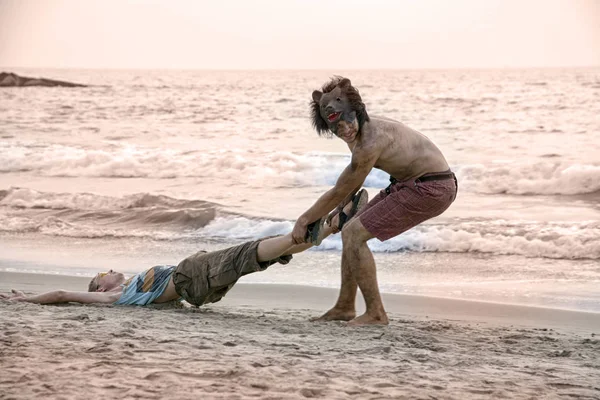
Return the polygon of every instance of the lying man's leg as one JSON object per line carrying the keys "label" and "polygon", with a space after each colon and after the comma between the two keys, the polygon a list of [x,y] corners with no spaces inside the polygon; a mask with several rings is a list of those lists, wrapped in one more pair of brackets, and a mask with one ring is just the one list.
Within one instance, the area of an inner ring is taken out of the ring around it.
{"label": "lying man's leg", "polygon": [[242,276],[267,269],[271,265],[278,262],[286,265],[291,258],[291,253],[285,254],[288,250],[293,250],[291,235],[287,235],[246,242],[232,247],[207,253],[199,252],[188,257],[179,263],[173,274],[173,280],[175,291],[189,303],[198,306],[219,301],[234,285]]}
{"label": "lying man's leg", "polygon": [[[297,245],[294,244],[291,233],[289,233],[283,236],[279,236],[262,240],[258,245],[257,254],[257,262],[264,262],[276,259],[282,256],[294,254],[304,251],[313,246],[311,243],[305,243]],[[328,226],[324,226],[320,233],[322,239],[327,238],[334,230]]]}

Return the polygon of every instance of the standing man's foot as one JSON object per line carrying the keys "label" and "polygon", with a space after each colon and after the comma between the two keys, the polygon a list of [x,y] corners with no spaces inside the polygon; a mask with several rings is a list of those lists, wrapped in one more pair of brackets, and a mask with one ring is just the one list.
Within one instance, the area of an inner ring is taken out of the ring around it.
{"label": "standing man's foot", "polygon": [[313,322],[318,321],[350,321],[354,319],[356,315],[355,310],[345,310],[333,308],[327,312],[319,317],[312,318],[309,320]]}
{"label": "standing man's foot", "polygon": [[348,326],[376,325],[388,325],[389,321],[387,316],[384,311],[384,313],[377,316],[372,316],[366,313],[360,316],[355,318],[348,322]]}

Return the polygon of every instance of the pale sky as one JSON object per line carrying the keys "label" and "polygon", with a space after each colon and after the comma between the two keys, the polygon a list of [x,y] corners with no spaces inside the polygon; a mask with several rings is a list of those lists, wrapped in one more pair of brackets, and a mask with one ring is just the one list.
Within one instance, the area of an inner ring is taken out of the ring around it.
{"label": "pale sky", "polygon": [[257,69],[475,68],[590,66],[600,66],[600,0],[206,0],[0,0],[0,67],[115,68]]}

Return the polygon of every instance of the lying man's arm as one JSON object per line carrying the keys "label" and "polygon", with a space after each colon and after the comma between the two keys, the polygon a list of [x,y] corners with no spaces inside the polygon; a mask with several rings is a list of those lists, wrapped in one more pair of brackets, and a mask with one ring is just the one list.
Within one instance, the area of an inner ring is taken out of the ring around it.
{"label": "lying man's arm", "polygon": [[121,294],[122,293],[102,292],[76,292],[61,290],[53,291],[35,295],[28,296],[21,292],[15,291],[13,290],[13,295],[0,295],[0,298],[12,301],[22,301],[40,304],[51,304],[72,302],[85,303],[112,303],[118,300]]}
{"label": "lying man's arm", "polygon": [[334,187],[321,196],[312,207],[299,217],[293,229],[292,234],[295,243],[303,243],[306,232],[306,226],[327,214],[343,200],[348,197],[353,190],[360,187],[374,166],[380,155],[380,150],[374,147],[357,149],[353,154],[351,163],[344,170],[338,179]]}

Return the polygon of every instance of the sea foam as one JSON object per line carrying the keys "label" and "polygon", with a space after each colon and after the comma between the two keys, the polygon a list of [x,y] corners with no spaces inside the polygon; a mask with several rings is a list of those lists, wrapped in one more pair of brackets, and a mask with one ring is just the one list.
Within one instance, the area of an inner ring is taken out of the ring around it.
{"label": "sea foam", "polygon": [[[191,152],[124,145],[112,149],[94,150],[60,145],[36,146],[25,144],[17,145],[0,142],[0,173],[29,172],[40,176],[63,177],[141,178],[172,179],[183,177],[202,177],[208,174],[215,179],[225,182],[238,181],[242,175],[248,184],[281,187],[333,186],[343,170],[351,162],[348,154],[320,153],[297,154],[289,152],[265,152],[224,149],[201,152]],[[517,162],[478,164],[459,164],[451,166],[458,178],[461,191],[485,194],[539,195],[568,195],[585,194],[600,191],[600,164],[586,164],[564,161],[545,160],[534,162]],[[389,183],[389,174],[375,168],[366,178],[363,186],[371,188],[385,188]]]}

